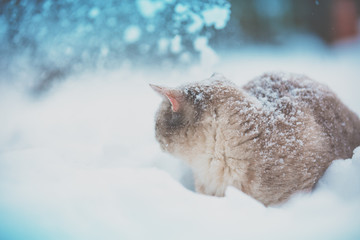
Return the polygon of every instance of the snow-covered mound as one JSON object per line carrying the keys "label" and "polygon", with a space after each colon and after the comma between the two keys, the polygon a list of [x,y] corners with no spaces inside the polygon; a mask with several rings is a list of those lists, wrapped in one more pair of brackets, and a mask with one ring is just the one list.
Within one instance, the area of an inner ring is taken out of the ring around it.
{"label": "snow-covered mound", "polygon": [[[198,194],[193,191],[192,176],[188,168],[181,162],[161,152],[154,138],[154,115],[161,100],[148,86],[149,82],[176,86],[188,81],[205,79],[213,72],[194,68],[185,74],[181,72],[163,73],[124,69],[114,72],[98,72],[69,77],[65,82],[40,98],[32,98],[22,92],[21,81],[10,83],[1,82],[0,90],[0,239],[139,239],[360,239],[360,148],[356,149],[352,159],[334,161],[313,192],[295,196],[287,203],[281,206],[267,208],[236,189],[229,188],[224,198],[211,197]],[[358,93],[359,59],[330,57],[324,62],[322,57],[306,56],[292,58],[291,62],[286,58],[257,58],[250,55],[240,56],[225,60],[211,71],[222,73],[237,84],[241,85],[266,70],[284,70],[302,73],[329,85],[350,108],[360,114]]]}

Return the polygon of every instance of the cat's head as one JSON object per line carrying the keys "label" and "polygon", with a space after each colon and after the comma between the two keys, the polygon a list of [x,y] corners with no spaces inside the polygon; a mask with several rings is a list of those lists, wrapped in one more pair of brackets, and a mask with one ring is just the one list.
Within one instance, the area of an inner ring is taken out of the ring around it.
{"label": "cat's head", "polygon": [[222,89],[230,84],[220,75],[216,74],[209,79],[202,81],[189,84],[177,88],[161,87],[163,86],[149,85],[164,98],[156,115],[156,123],[155,127],[156,137],[160,144],[162,149],[166,151],[177,155],[186,151],[190,151],[191,147],[200,143],[204,140],[207,129],[211,124],[214,114],[214,105],[218,100],[218,96]]}
{"label": "cat's head", "polygon": [[197,95],[190,87],[172,88],[162,87],[154,85],[149,85],[164,98],[157,113],[155,127],[156,137],[160,144],[163,150],[173,153],[180,147],[181,143],[188,141],[189,135],[195,134],[196,130],[195,128],[198,124],[205,109],[203,107],[203,99],[200,99],[201,94]]}

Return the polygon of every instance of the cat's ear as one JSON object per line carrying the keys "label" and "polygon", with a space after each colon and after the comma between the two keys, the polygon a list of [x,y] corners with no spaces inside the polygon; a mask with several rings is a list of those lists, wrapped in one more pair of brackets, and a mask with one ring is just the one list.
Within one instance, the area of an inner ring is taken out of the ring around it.
{"label": "cat's ear", "polygon": [[167,98],[169,101],[171,103],[173,112],[175,112],[179,111],[183,97],[183,95],[179,90],[163,87],[151,84],[149,86],[161,95]]}

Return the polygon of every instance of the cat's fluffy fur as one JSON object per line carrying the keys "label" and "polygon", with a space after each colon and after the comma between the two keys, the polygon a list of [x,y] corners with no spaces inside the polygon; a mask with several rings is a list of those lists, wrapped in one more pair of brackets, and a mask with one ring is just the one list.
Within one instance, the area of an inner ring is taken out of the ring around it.
{"label": "cat's fluffy fur", "polygon": [[[234,186],[266,205],[278,204],[288,199],[291,194],[301,191],[310,191],[333,160],[352,157],[352,150],[360,144],[360,119],[344,105],[330,89],[301,75],[278,73],[269,73],[255,79],[240,89],[220,75],[215,73],[210,79],[201,82],[193,83],[174,89],[167,89],[160,93],[169,98],[163,101],[156,116],[156,137],[163,150],[179,157],[189,164],[194,173],[196,190],[201,193],[218,196],[223,196],[227,186]],[[176,112],[172,107],[175,101],[178,105]]]}

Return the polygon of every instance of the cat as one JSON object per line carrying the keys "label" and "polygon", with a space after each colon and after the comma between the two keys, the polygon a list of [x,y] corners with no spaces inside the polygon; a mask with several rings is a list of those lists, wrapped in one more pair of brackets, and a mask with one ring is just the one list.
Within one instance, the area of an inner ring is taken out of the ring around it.
{"label": "cat", "polygon": [[240,89],[220,74],[215,74],[206,80],[185,85],[178,88],[169,88],[152,85],[150,86],[164,98],[156,115],[155,133],[156,138],[163,150],[184,160],[191,168],[194,174],[196,192],[216,196],[223,196],[228,185],[235,187],[259,201],[266,206],[284,203],[295,192],[310,192],[333,160],[350,158],[354,149],[360,145],[360,121],[357,115],[347,108],[329,88],[302,75],[283,73],[267,73],[254,79]]}

